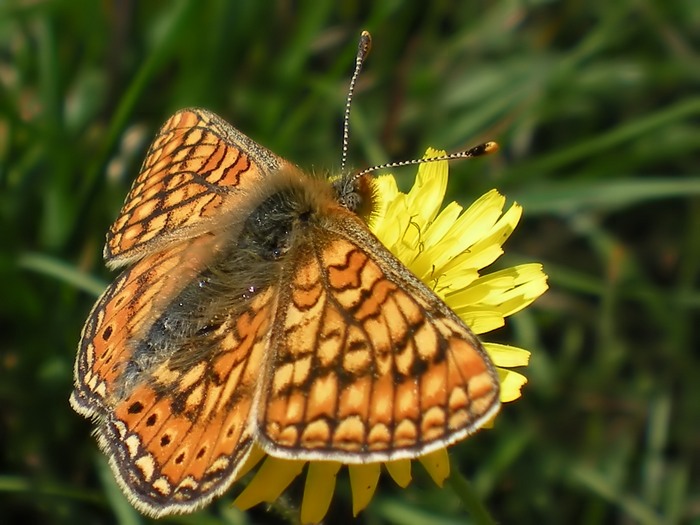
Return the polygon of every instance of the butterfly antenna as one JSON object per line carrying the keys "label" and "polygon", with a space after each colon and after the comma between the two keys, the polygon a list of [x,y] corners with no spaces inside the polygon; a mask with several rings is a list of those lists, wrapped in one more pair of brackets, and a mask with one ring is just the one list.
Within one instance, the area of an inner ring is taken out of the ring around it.
{"label": "butterfly antenna", "polygon": [[495,142],[487,142],[471,148],[467,150],[439,156],[388,163],[367,168],[359,172],[352,177],[352,180],[356,180],[368,173],[383,169],[387,169],[401,167],[411,165],[429,163],[446,160],[451,160],[477,157],[493,153],[499,150],[499,145]]}
{"label": "butterfly antenna", "polygon": [[364,62],[368,55],[371,48],[371,36],[369,32],[363,31],[360,37],[355,63],[355,68],[350,83],[346,100],[345,110],[343,122],[343,139],[342,148],[341,171],[345,168],[347,158],[349,138],[349,119],[352,99],[356,82]]}

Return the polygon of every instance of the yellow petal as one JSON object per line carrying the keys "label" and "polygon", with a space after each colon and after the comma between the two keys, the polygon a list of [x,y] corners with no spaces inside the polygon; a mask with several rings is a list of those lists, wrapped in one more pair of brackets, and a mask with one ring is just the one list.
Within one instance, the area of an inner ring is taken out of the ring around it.
{"label": "yellow petal", "polygon": [[391,477],[400,487],[405,488],[410,484],[412,478],[411,473],[411,461],[408,459],[400,459],[402,460],[397,460],[386,462],[384,464]]}
{"label": "yellow petal", "polygon": [[479,305],[490,305],[493,310],[503,317],[509,316],[530,304],[547,289],[547,277],[542,271],[541,264],[534,263],[515,266],[481,276],[465,288],[450,294],[447,298],[447,303],[455,310],[467,311],[473,308],[480,310]]}
{"label": "yellow petal", "polygon": [[454,243],[463,250],[473,245],[480,240],[490,232],[501,216],[505,201],[505,197],[495,190],[491,190],[479,198],[468,208],[454,225],[453,232],[448,242]]}
{"label": "yellow petal", "polygon": [[[414,220],[422,230],[436,217],[442,205],[447,186],[449,162],[444,161],[419,164],[418,172],[413,186],[407,195],[407,204],[413,215]],[[423,158],[428,158],[445,155],[445,151],[428,148]]]}
{"label": "yellow petal", "polygon": [[476,335],[482,334],[504,326],[505,322],[503,316],[498,312],[494,310],[482,310],[471,308],[467,310],[450,305],[455,312]]}
{"label": "yellow petal", "polygon": [[467,288],[480,276],[476,268],[462,267],[450,270],[449,273],[437,276],[436,280],[435,290],[441,298],[446,299],[446,294]]}
{"label": "yellow petal", "polygon": [[497,368],[497,372],[499,376],[501,384],[500,400],[504,403],[513,401],[521,396],[521,389],[523,385],[527,383],[527,378],[521,374],[507,369]]}
{"label": "yellow petal", "polygon": [[483,343],[494,365],[501,367],[514,367],[527,366],[529,362],[530,352],[526,350],[517,347],[494,343]]}
{"label": "yellow petal", "polygon": [[410,267],[411,271],[422,280],[429,280],[432,274],[443,275],[436,266],[436,262],[444,257],[445,249],[458,253],[463,251],[464,247],[456,247],[442,239],[451,232],[462,209],[457,203],[452,202],[445,208],[428,228],[420,233],[419,249],[412,260],[402,262]]}
{"label": "yellow petal", "polygon": [[450,465],[448,455],[446,448],[441,448],[428,454],[421,456],[418,459],[436,484],[440,487],[442,487],[445,479],[449,478],[450,470]]}
{"label": "yellow petal", "polygon": [[245,510],[262,502],[274,502],[301,471],[305,463],[304,461],[294,461],[281,459],[272,457],[268,457],[250,482],[239,496],[235,499],[233,504],[241,510]]}
{"label": "yellow petal", "polygon": [[376,196],[376,208],[370,219],[370,227],[374,233],[381,238],[379,232],[384,228],[386,220],[387,211],[389,204],[395,200],[399,193],[395,178],[390,175],[381,175],[372,180]]}
{"label": "yellow petal", "polygon": [[327,513],[335,488],[337,474],[342,463],[330,461],[314,461],[309,463],[309,467],[306,479],[300,514],[302,524],[319,523]]}
{"label": "yellow petal", "polygon": [[[454,269],[465,266],[472,268],[483,268],[494,262],[503,252],[502,246],[513,231],[522,214],[522,209],[518,204],[513,204],[510,209],[497,220],[493,222],[501,212],[501,208],[483,211],[479,220],[479,225],[481,229],[478,236],[472,235],[470,244],[460,245],[469,247],[459,252],[454,252],[452,257],[444,260],[444,264],[435,263],[438,270],[447,274]],[[450,239],[450,242],[459,243],[465,242],[466,239]],[[467,225],[458,227],[462,229],[473,226]],[[503,202],[498,202],[502,206]]]}
{"label": "yellow petal", "polygon": [[440,243],[453,227],[463,210],[462,206],[455,202],[451,202],[444,208],[430,225],[423,233],[423,244],[427,247],[435,246]]}
{"label": "yellow petal", "polygon": [[350,465],[348,466],[351,487],[353,504],[353,515],[355,516],[368,505],[373,496],[377,486],[380,474],[380,463],[370,463],[366,464]]}

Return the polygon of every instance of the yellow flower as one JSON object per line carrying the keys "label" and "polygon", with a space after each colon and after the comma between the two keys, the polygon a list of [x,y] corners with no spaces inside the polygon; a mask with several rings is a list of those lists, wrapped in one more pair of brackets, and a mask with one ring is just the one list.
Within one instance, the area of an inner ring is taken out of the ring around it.
{"label": "yellow flower", "polygon": [[[400,193],[392,176],[380,176],[375,181],[379,202],[377,211],[370,221],[370,227],[384,245],[448,304],[477,335],[504,326],[504,318],[526,307],[547,289],[546,277],[540,264],[525,264],[483,275],[479,271],[492,263],[503,253],[502,246],[518,223],[523,209],[515,203],[504,213],[505,198],[494,189],[481,197],[466,210],[453,201],[442,209],[448,175],[448,161],[420,164],[414,186],[408,194]],[[269,456],[234,503],[242,511],[262,502],[274,502],[301,471],[309,462],[301,507],[301,523],[317,523],[326,515],[335,487],[336,476],[342,465],[332,461],[293,461]],[[411,459],[348,466],[355,515],[370,502],[377,485],[382,465],[399,486],[405,487],[411,482]],[[518,398],[527,378],[510,368],[527,366],[530,354],[527,350],[499,344],[484,343],[501,379],[501,402],[508,402]],[[441,486],[450,473],[447,450],[443,448],[417,458],[437,485]],[[266,456],[257,445],[238,477],[243,476]],[[429,149],[425,158],[443,155],[440,151]]]}

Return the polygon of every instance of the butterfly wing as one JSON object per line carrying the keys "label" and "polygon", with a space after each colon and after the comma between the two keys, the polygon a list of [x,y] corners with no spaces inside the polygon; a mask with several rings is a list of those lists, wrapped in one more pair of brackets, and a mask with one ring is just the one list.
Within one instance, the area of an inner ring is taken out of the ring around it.
{"label": "butterfly wing", "polygon": [[216,219],[239,203],[249,189],[274,170],[289,164],[235,129],[218,116],[203,109],[185,109],[173,115],[160,130],[148,152],[138,177],[134,182],[118,217],[107,234],[104,256],[111,267],[122,266],[163,248],[175,240],[181,240],[197,236],[208,230]]}
{"label": "butterfly wing", "polygon": [[[206,269],[218,251],[215,236],[206,235],[180,243],[143,259],[127,270],[108,288],[93,309],[83,331],[75,372],[75,387],[70,403],[82,415],[96,419],[98,443],[105,453],[120,485],[134,506],[152,516],[191,511],[205,504],[228,487],[250,451],[255,427],[251,422],[251,412],[269,332],[273,295],[269,287],[249,300],[230,303],[208,290],[201,290]],[[221,313],[209,322],[197,313],[199,307],[207,316],[215,310]],[[229,311],[218,307],[229,303]]]}
{"label": "butterfly wing", "polygon": [[174,359],[165,361],[153,371],[149,381],[139,384],[124,399],[117,403],[98,427],[97,434],[100,446],[110,459],[111,466],[122,488],[132,504],[145,513],[155,517],[178,512],[190,512],[204,505],[228,488],[251,450],[255,428],[250,419],[269,329],[272,293],[264,293],[257,296],[246,310],[228,318],[213,331],[198,340],[197,344],[213,348],[207,358],[185,368]]}
{"label": "butterfly wing", "polygon": [[153,353],[149,347],[138,344],[145,333],[146,335],[168,304],[206,264],[215,248],[215,240],[213,236],[206,235],[183,242],[144,258],[122,273],[103,293],[94,306],[83,328],[74,369],[74,379],[75,387],[70,400],[75,410],[86,417],[103,417],[119,399],[123,398],[130,385],[139,380],[139,375],[147,365],[144,361]]}
{"label": "butterfly wing", "polygon": [[332,459],[355,463],[413,457],[461,439],[492,417],[499,408],[499,382],[494,368],[481,343],[447,305],[403,266],[354,216],[312,233],[313,242],[300,242],[294,251],[288,288],[282,287],[270,344],[270,360],[257,417],[262,446],[272,455],[302,459]]}

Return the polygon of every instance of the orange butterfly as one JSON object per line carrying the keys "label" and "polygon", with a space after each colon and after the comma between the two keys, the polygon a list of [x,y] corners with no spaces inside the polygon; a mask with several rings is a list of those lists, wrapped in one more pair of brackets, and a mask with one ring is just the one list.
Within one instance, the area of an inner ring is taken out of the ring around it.
{"label": "orange butterfly", "polygon": [[117,219],[108,232],[104,255],[110,267],[128,266],[100,297],[85,323],[75,366],[75,388],[70,400],[77,413],[95,420],[97,437],[122,489],[135,507],[152,516],[194,511],[228,488],[256,442],[272,457],[362,463],[415,457],[460,440],[491,418],[499,409],[499,380],[482,344],[450,308],[383,246],[366,225],[375,205],[372,178],[367,172],[328,180],[314,177],[265,149],[207,110],[189,109],[178,112],[160,129]]}

